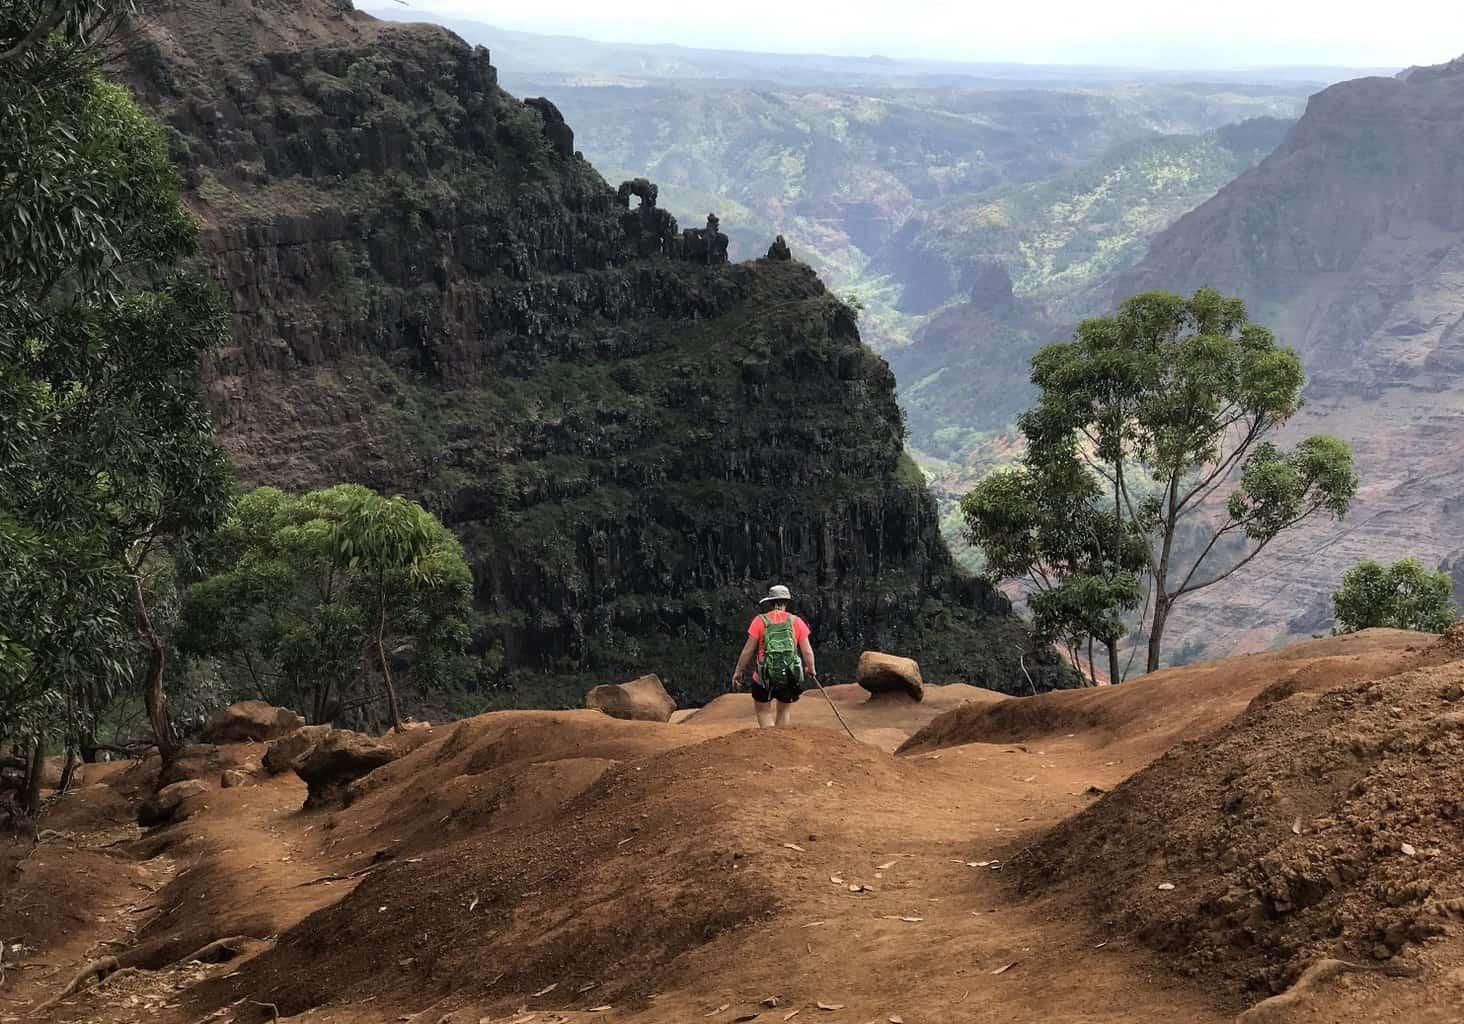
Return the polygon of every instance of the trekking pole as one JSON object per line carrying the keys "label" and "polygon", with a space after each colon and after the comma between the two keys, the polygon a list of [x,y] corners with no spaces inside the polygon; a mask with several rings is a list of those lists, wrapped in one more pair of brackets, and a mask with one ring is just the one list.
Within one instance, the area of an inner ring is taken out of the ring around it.
{"label": "trekking pole", "polygon": [[815,684],[828,702],[831,709],[838,720],[852,739],[856,742],[859,742],[857,738],[837,708],[832,699],[820,682],[815,674],[809,672],[808,676]]}

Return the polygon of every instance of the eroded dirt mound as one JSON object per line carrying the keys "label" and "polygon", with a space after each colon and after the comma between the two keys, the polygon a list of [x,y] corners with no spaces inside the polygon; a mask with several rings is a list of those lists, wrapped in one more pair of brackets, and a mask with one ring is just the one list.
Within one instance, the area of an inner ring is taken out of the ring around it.
{"label": "eroded dirt mound", "polygon": [[1320,691],[1361,679],[1383,678],[1414,667],[1443,663],[1461,656],[1432,635],[1380,629],[1303,643],[1272,652],[1246,655],[1156,672],[1117,686],[1045,693],[1038,696],[960,707],[931,721],[899,748],[899,753],[918,753],[971,743],[1013,743],[1078,733],[1097,745],[1121,741],[1131,755],[1154,757],[1178,742],[1199,736],[1232,720],[1260,694],[1281,682],[1292,692]]}
{"label": "eroded dirt mound", "polygon": [[[335,829],[350,835],[369,825],[370,842],[385,843],[390,857],[348,896],[282,935],[277,946],[228,980],[223,998],[265,998],[287,1016],[330,1002],[366,1000],[385,995],[429,1005],[444,997],[518,1006],[553,994],[553,1006],[578,1001],[636,1006],[676,978],[684,955],[771,914],[779,904],[780,884],[767,873],[770,858],[787,855],[788,823],[778,811],[790,784],[816,761],[833,758],[877,790],[913,799],[916,788],[904,770],[877,751],[818,730],[708,736],[697,729],[618,721],[588,713],[492,716],[459,724],[451,735],[372,775],[374,792],[335,818]],[[561,769],[572,763],[590,767],[566,781],[582,790],[566,799],[533,798],[538,813],[499,813],[512,804],[516,784],[509,777],[541,774],[546,763]],[[485,776],[481,798],[458,793],[439,815],[422,788],[465,787],[473,775]]]}
{"label": "eroded dirt mound", "polygon": [[1066,906],[1083,903],[1102,919],[1106,935],[1132,934],[1180,968],[1211,983],[1259,995],[1282,989],[1319,957],[1379,964],[1411,952],[1464,920],[1464,662],[1316,693],[1299,691],[1288,679],[1212,738],[1181,744],[1070,821],[1058,826],[1014,862],[1023,889]]}

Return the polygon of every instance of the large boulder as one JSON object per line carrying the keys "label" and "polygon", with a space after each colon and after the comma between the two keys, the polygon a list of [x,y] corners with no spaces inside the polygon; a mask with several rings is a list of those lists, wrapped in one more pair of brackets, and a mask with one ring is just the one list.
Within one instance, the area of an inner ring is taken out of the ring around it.
{"label": "large boulder", "polygon": [[347,730],[332,729],[322,736],[303,757],[295,768],[296,774],[307,783],[308,792],[305,808],[343,805],[347,800],[347,792],[350,784],[399,756],[397,750],[367,735]]}
{"label": "large boulder", "polygon": [[302,727],[270,743],[262,760],[263,767],[269,774],[280,774],[298,769],[320,740],[335,730],[329,725],[311,725]]}
{"label": "large boulder", "polygon": [[292,710],[274,706],[262,701],[248,700],[234,704],[215,713],[206,725],[201,738],[208,743],[259,742],[274,740],[304,726],[304,718]]}
{"label": "large boulder", "polygon": [[208,792],[211,787],[199,780],[186,780],[164,786],[140,804],[137,813],[137,822],[144,827],[152,827],[184,819],[190,814],[193,808],[188,802],[193,798]]}
{"label": "large boulder", "polygon": [[861,653],[856,672],[856,680],[861,687],[875,695],[902,694],[917,702],[923,699],[924,694],[923,681],[918,663],[908,658],[870,651]]}
{"label": "large boulder", "polygon": [[586,696],[586,707],[599,710],[605,714],[619,719],[645,721],[668,722],[678,707],[656,675],[648,675],[624,684],[607,684],[594,687]]}
{"label": "large boulder", "polygon": [[180,748],[166,767],[160,767],[157,785],[162,789],[179,782],[194,780],[198,781],[216,778],[221,768],[221,759],[218,747],[212,744],[189,744]]}

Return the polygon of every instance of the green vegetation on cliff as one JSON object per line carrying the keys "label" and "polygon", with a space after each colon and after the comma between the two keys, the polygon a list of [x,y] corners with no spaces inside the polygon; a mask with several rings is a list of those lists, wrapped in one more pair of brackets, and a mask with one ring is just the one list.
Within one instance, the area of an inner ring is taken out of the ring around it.
{"label": "green vegetation on cliff", "polygon": [[138,94],[169,124],[215,271],[235,300],[234,345],[205,366],[205,381],[226,443],[246,480],[300,490],[344,480],[417,498],[463,539],[481,615],[479,688],[508,703],[578,703],[586,684],[657,670],[683,701],[705,698],[721,689],[755,596],[775,578],[793,587],[821,645],[821,661],[837,674],[867,645],[920,656],[929,678],[1025,688],[1017,657],[1031,642],[1001,594],[956,570],[940,537],[934,502],[902,454],[903,426],[887,364],[861,343],[853,314],[804,265],[772,259],[726,266],[714,230],[680,233],[647,181],[615,192],[573,150],[572,134],[548,103],[523,104],[498,88],[486,54],[433,29],[386,27],[322,2],[303,5],[286,40],[257,40],[255,49],[208,61],[208,36],[183,7],[141,24],[131,66]]}

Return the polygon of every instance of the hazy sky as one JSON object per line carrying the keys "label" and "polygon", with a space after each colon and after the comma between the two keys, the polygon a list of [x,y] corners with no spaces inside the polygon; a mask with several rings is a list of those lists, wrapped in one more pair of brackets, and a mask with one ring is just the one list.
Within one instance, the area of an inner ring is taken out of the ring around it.
{"label": "hazy sky", "polygon": [[[1234,67],[1282,64],[1327,64],[1380,67],[1438,63],[1464,53],[1464,3],[1393,0],[1389,3],[1306,0],[1046,0],[1024,3],[1019,0],[695,0],[537,0],[530,4],[503,4],[477,0],[410,0],[408,7],[529,31],[565,33],[609,41],[673,43],[699,47],[1047,63],[1118,64],[1161,68]],[[381,6],[386,0],[357,0],[364,6]]]}

